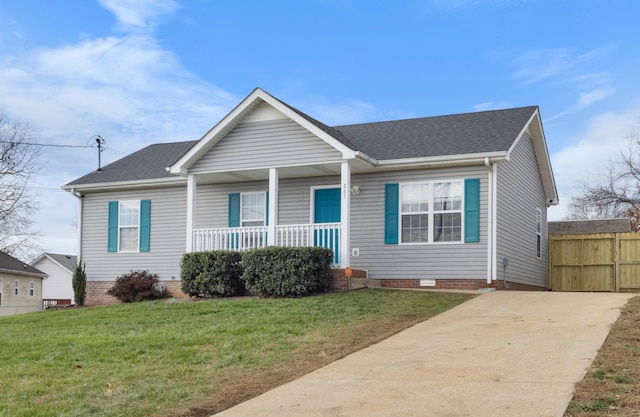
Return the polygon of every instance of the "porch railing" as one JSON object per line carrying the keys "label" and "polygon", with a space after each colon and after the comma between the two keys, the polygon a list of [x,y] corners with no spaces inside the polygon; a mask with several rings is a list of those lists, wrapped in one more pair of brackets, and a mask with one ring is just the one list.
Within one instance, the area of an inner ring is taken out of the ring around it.
{"label": "porch railing", "polygon": [[[228,250],[242,251],[267,246],[268,226],[257,226],[255,227],[243,227],[200,229],[193,230],[193,251]],[[334,262],[338,263],[339,246],[341,223],[323,223],[319,224],[283,225],[276,226],[275,246],[303,247],[316,246],[328,248],[334,250]]]}

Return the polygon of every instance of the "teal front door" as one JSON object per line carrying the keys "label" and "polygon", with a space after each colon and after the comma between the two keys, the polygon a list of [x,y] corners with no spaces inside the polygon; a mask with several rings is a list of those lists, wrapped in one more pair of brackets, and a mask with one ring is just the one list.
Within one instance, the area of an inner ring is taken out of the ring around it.
{"label": "teal front door", "polygon": [[[339,223],[341,220],[341,197],[340,188],[332,188],[328,189],[316,189],[314,192],[314,223],[318,224],[325,223]],[[327,229],[323,230],[316,230],[314,233],[314,245],[328,248],[334,251],[334,263],[339,264],[339,230],[335,229]]]}

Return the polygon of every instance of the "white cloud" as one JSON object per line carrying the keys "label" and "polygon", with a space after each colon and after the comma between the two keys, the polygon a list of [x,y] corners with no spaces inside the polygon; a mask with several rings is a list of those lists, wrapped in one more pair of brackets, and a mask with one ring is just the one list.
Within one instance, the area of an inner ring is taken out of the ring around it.
{"label": "white cloud", "polygon": [[310,116],[328,125],[333,126],[358,123],[373,120],[380,115],[380,110],[373,105],[369,103],[357,100],[348,100],[338,103],[327,103],[323,98],[315,97],[299,100],[295,100],[296,104],[293,105],[302,110]]}
{"label": "white cloud", "polygon": [[114,14],[118,22],[119,28],[126,31],[138,31],[142,30],[146,31],[154,29],[160,17],[170,14],[178,8],[178,4],[172,0],[99,0],[100,4]]}
{"label": "white cloud", "polygon": [[606,175],[611,162],[617,159],[627,145],[629,136],[638,126],[640,122],[640,107],[634,107],[621,112],[608,112],[597,115],[588,121],[585,128],[574,145],[565,148],[551,156],[554,173],[559,191],[561,204],[557,207],[551,208],[549,212],[550,216],[553,220],[560,220],[568,214],[567,210],[572,196],[579,194],[584,184],[597,183]]}
{"label": "white cloud", "polygon": [[548,122],[562,117],[566,115],[578,112],[590,106],[595,103],[605,99],[613,94],[615,91],[612,87],[604,86],[604,87],[580,93],[576,103],[575,103],[568,108],[557,114],[547,119]]}
{"label": "white cloud", "polygon": [[484,102],[471,106],[473,111],[481,111],[496,110],[509,108],[513,107],[513,104],[507,101],[488,101]]}
{"label": "white cloud", "polygon": [[[58,47],[27,50],[0,58],[0,102],[11,117],[29,123],[34,134],[42,143],[83,145],[95,143],[91,140],[98,134],[107,139],[106,150],[102,155],[103,166],[151,143],[198,139],[237,103],[237,98],[217,87],[207,83],[186,70],[174,54],[158,45],[149,32],[133,29],[130,34],[83,39],[79,42]],[[74,253],[76,243],[76,199],[68,193],[57,191],[60,186],[93,170],[97,165],[97,149],[64,149],[42,148],[47,165],[35,186],[43,188],[40,201],[42,207],[35,228],[49,236],[42,241],[46,250]],[[135,29],[149,28],[158,17],[175,9],[173,1],[129,1],[101,0],[103,5],[114,12],[122,26]]]}
{"label": "white cloud", "polygon": [[519,56],[516,61],[520,68],[513,75],[525,85],[536,83],[554,77],[561,77],[571,79],[575,81],[581,79],[585,76],[583,68],[585,64],[602,56],[612,48],[611,44],[592,50],[580,55],[575,55],[569,50],[565,48],[545,49],[532,50],[526,51]]}

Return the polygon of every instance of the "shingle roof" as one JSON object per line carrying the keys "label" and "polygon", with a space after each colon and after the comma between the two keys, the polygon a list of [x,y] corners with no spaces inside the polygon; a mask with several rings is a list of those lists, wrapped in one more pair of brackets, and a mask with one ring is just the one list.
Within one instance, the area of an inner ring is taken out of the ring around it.
{"label": "shingle roof", "polygon": [[392,121],[339,126],[333,128],[339,131],[359,148],[364,153],[376,159],[381,160],[484,153],[508,150],[538,107],[531,106],[519,108],[431,117]]}
{"label": "shingle roof", "polygon": [[46,274],[36,268],[9,255],[4,252],[0,252],[0,270],[12,272],[19,274],[26,274],[46,276]]}
{"label": "shingle roof", "polygon": [[51,253],[46,253],[46,255],[57,262],[65,268],[71,272],[73,272],[75,268],[77,261],[77,257],[72,255],[59,254]]}
{"label": "shingle roof", "polygon": [[65,185],[65,187],[76,185],[116,182],[121,181],[131,181],[153,179],[169,178],[176,177],[164,169],[175,162],[190,148],[198,141],[186,141],[184,142],[179,142],[152,144],[134,153],[105,166],[101,171],[95,171],[73,181]]}
{"label": "shingle roof", "polygon": [[[387,160],[441,156],[492,153],[508,150],[537,109],[535,106],[442,116],[358,124],[331,127],[284,103],[283,103],[314,125],[355,151],[359,151],[378,160]],[[151,145],[106,166],[99,172],[93,172],[66,184],[65,188],[79,185],[167,178],[175,177],[164,169],[173,164],[199,141],[164,143]]]}

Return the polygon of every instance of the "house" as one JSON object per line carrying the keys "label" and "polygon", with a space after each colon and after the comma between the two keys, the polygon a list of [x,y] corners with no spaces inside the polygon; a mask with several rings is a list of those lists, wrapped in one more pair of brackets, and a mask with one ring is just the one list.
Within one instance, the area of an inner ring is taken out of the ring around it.
{"label": "house", "polygon": [[80,250],[87,269],[87,303],[110,302],[104,294],[116,277],[133,269],[145,269],[158,274],[172,292],[179,289],[179,262],[184,252],[219,249],[242,250],[269,245],[295,246],[316,245],[333,248],[336,267],[365,271],[371,279],[379,279],[383,286],[454,288],[499,287],[506,273],[511,288],[544,289],[547,285],[547,206],[557,204],[558,197],[538,107],[527,107],[434,117],[330,127],[257,88],[198,141],[154,144],[62,186],[78,198]]}
{"label": "house", "polygon": [[30,264],[48,275],[47,281],[43,281],[42,298],[58,305],[71,304],[74,299],[74,294],[72,284],[72,279],[77,260],[76,256],[70,255],[51,253],[43,253]]}
{"label": "house", "polygon": [[0,316],[5,316],[29,312],[38,311],[42,310],[42,282],[47,276],[47,274],[5,253],[0,251]]}

